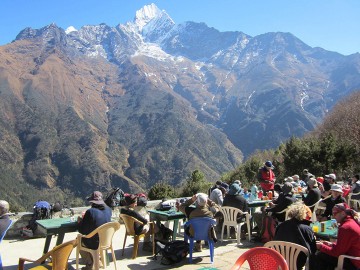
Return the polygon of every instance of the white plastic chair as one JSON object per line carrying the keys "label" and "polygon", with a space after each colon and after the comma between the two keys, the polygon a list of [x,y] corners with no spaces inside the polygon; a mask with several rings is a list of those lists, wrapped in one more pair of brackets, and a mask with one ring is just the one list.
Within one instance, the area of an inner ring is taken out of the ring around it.
{"label": "white plastic chair", "polygon": [[[237,244],[240,244],[240,242],[241,226],[246,222],[248,231],[248,237],[249,241],[251,240],[250,219],[250,214],[247,212],[242,212],[240,209],[232,207],[224,206],[220,208],[220,211],[223,215],[224,220],[223,222],[220,241],[222,242],[223,241],[223,237],[225,226],[227,227],[227,237],[229,237],[230,233],[230,226],[234,226],[237,230]],[[245,214],[245,222],[237,223],[237,217],[242,215]]]}
{"label": "white plastic chair", "polygon": [[317,219],[318,214],[317,213],[319,210],[324,211],[326,209],[326,205],[324,204],[322,205],[321,203],[325,200],[331,197],[331,195],[328,196],[322,199],[316,203],[313,211],[313,215],[315,215],[316,219],[313,221],[313,217],[312,219],[312,223],[317,221]]}
{"label": "white plastic chair", "polygon": [[274,214],[280,214],[285,213],[285,221],[289,219],[288,215],[289,213],[290,208],[288,207],[283,210],[279,212],[275,212],[273,213],[269,212],[269,215]]}
{"label": "white plastic chair", "polygon": [[352,199],[352,196],[356,195],[360,195],[360,192],[356,193],[349,193],[348,198],[348,205],[354,209],[354,210],[358,211],[360,208],[360,200],[358,199]]}
{"label": "white plastic chair", "polygon": [[317,221],[316,210],[320,209],[319,208],[319,204],[322,200],[321,198],[320,200],[315,203],[315,204],[308,206],[310,209],[313,208],[311,220],[313,223]]}
{"label": "white plastic chair", "polygon": [[289,269],[290,270],[297,270],[297,259],[300,253],[300,252],[304,252],[307,257],[307,260],[305,265],[305,269],[307,270],[309,267],[309,253],[308,249],[300,245],[294,243],[283,241],[270,241],[266,243],[263,246],[274,249],[280,253],[285,259],[288,265]]}
{"label": "white plastic chair", "polygon": [[[87,235],[78,234],[77,239],[78,243],[76,253],[76,269],[79,269],[79,257],[80,249],[91,253],[92,257],[94,261],[94,269],[100,269],[100,259],[104,268],[105,270],[106,264],[104,253],[109,249],[111,250],[112,256],[113,261],[116,269],[117,269],[116,264],[116,259],[114,251],[112,244],[112,239],[114,234],[120,227],[120,222],[109,222],[100,226],[89,234]],[[97,250],[90,249],[82,245],[81,242],[83,238],[90,238],[97,234],[99,235],[99,246]],[[100,258],[99,257],[100,254]]]}
{"label": "white plastic chair", "polygon": [[344,259],[347,258],[354,260],[359,260],[360,262],[360,257],[355,257],[347,255],[340,255],[338,258],[338,263],[336,268],[334,269],[337,270],[343,270]]}

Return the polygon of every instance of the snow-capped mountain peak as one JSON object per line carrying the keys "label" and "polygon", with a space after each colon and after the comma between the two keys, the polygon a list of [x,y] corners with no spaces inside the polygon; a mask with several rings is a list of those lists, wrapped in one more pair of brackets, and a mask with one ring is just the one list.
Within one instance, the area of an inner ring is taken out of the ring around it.
{"label": "snow-capped mountain peak", "polygon": [[137,11],[136,12],[135,21],[134,19],[135,24],[139,27],[140,31],[143,27],[145,25],[154,18],[161,14],[161,10],[154,4],[153,3],[149,5],[145,5],[144,7]]}
{"label": "snow-capped mountain peak", "polygon": [[66,34],[68,34],[72,32],[78,31],[75,27],[71,26],[69,26],[65,31]]}

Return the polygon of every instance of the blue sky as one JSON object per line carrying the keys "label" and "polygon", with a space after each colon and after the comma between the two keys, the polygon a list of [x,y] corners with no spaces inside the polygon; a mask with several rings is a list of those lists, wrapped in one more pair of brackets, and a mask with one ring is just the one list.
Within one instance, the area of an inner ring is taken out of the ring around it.
{"label": "blue sky", "polygon": [[154,3],[161,9],[165,10],[176,23],[181,23],[187,21],[202,22],[221,31],[241,31],[249,35],[254,36],[269,32],[290,32],[312,47],[321,47],[327,50],[334,51],[347,55],[360,51],[360,0],[242,0],[148,0],[59,0],[55,1],[47,0],[0,0],[0,46],[11,42],[22,29],[29,27],[36,29],[43,27],[53,22],[65,29],[71,25],[78,29],[84,25],[95,25],[103,23],[113,26],[133,20],[136,11],[147,4]]}

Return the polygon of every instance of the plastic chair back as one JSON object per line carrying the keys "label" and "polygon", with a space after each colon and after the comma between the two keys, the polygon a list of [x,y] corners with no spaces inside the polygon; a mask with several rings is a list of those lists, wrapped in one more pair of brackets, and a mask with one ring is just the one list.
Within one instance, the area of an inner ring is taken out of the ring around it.
{"label": "plastic chair back", "polygon": [[237,220],[238,216],[241,216],[245,214],[245,221],[247,225],[249,242],[251,239],[250,220],[250,216],[248,212],[243,212],[239,209],[234,207],[224,206],[220,208],[220,212],[222,213],[224,219],[222,227],[221,236],[221,241],[223,241],[223,236],[225,227],[227,227],[227,235],[229,238],[230,232],[230,226],[234,226],[237,230],[237,244],[240,244],[240,239],[241,227],[244,222],[238,223]]}
{"label": "plastic chair back", "polygon": [[264,247],[266,247],[274,249],[280,253],[285,259],[288,265],[289,269],[290,270],[297,270],[297,259],[300,253],[303,252],[307,257],[308,258],[305,265],[305,269],[309,269],[309,253],[308,249],[300,245],[294,243],[283,241],[271,241],[264,244]]}
{"label": "plastic chair back", "polygon": [[142,222],[131,216],[124,214],[120,214],[120,217],[123,221],[126,229],[126,233],[131,236],[135,236],[136,235],[135,230],[134,224],[137,223],[141,224],[139,225],[144,225],[143,222]]}
{"label": "plastic chair back", "polygon": [[[23,270],[25,261],[28,261],[33,262],[39,265],[43,263],[47,258],[51,257],[51,264],[48,265],[52,268],[49,269],[58,270],[68,269],[68,260],[71,253],[73,249],[77,244],[77,240],[73,240],[64,243],[55,247],[50,251],[35,261],[30,259],[20,258],[19,261],[18,269]],[[48,269],[50,268],[45,268]]]}
{"label": "plastic chair back", "polygon": [[349,193],[348,198],[348,205],[352,208],[357,211],[360,209],[360,200],[358,199],[352,199],[352,196],[356,195],[360,195],[360,192],[356,193]]}
{"label": "plastic chair back", "polygon": [[[1,236],[0,234],[0,243],[1,243],[6,234],[6,233],[11,226],[13,222],[11,219],[10,222],[8,226],[5,230]],[[0,270],[2,270],[2,262],[1,253],[0,256]]]}
{"label": "plastic chair back", "polygon": [[[134,224],[137,223],[141,225],[144,225],[144,223],[133,217],[125,214],[120,214],[120,218],[123,220],[126,229],[125,234],[123,246],[122,257],[124,253],[127,237],[129,235],[134,237],[134,245],[133,250],[132,259],[135,259],[137,257],[138,247],[140,239],[145,237],[145,234],[136,235],[135,231]],[[153,250],[153,254],[155,254],[155,249],[154,232],[154,228],[152,228],[152,234],[153,243],[152,241]],[[154,226],[155,225],[151,222],[148,223],[152,226]]]}
{"label": "plastic chair back", "polygon": [[208,244],[210,252],[210,257],[211,263],[213,263],[214,255],[214,242],[210,236],[209,238],[211,227],[216,225],[216,221],[214,219],[207,217],[200,217],[196,218],[193,218],[186,222],[184,225],[185,228],[189,227],[192,231],[193,235],[189,237],[185,232],[185,241],[188,242],[189,240],[189,262],[192,263],[192,255],[194,244],[194,240],[201,240],[208,241]]}
{"label": "plastic chair back", "polygon": [[320,200],[322,199],[318,200],[315,204],[308,206],[311,210],[313,208],[311,220],[314,224],[317,221],[316,212],[318,210],[319,204],[322,200]]}
{"label": "plastic chair back", "polygon": [[[94,261],[94,268],[99,270],[100,260],[101,260],[104,269],[106,265],[104,253],[109,249],[111,250],[113,260],[116,270],[117,268],[116,263],[116,259],[114,251],[112,244],[112,239],[114,234],[120,227],[120,222],[109,222],[100,226],[93,231],[89,235],[84,235],[78,234],[77,241],[78,239],[78,243],[76,255],[76,267],[78,270],[79,258],[80,249],[91,253]],[[90,238],[97,234],[98,234],[99,238],[99,245],[97,250],[93,250],[86,247],[82,245],[82,238]]]}
{"label": "plastic chair back", "polygon": [[356,260],[360,261],[360,257],[355,257],[347,255],[340,255],[338,258],[338,263],[336,268],[334,269],[337,270],[343,270],[344,259],[347,258],[352,260]]}
{"label": "plastic chair back", "polygon": [[284,259],[280,253],[273,249],[268,248],[264,247],[256,247],[247,251],[240,256],[235,263],[231,269],[232,270],[236,270],[241,269],[241,266],[247,261],[250,267],[250,270],[279,270],[277,269],[285,270],[289,269],[285,259]]}

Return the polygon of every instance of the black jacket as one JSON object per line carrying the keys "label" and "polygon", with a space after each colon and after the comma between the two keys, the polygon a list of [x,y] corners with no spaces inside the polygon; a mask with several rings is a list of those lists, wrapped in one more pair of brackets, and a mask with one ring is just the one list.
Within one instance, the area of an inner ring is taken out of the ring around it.
{"label": "black jacket", "polygon": [[[273,208],[267,208],[266,211],[274,213],[283,211],[285,209],[297,200],[295,197],[293,197],[291,193],[279,196],[277,203]],[[281,214],[273,214],[273,215],[277,220],[281,222],[285,220],[285,212]]]}
{"label": "black jacket", "polygon": [[[133,217],[142,222],[145,224],[149,223],[148,222],[147,219],[145,219],[142,215],[130,208],[122,208],[121,210],[121,214],[125,214],[129,216]],[[144,226],[139,224],[140,223],[134,223],[134,230],[137,235],[141,234],[142,231]]]}
{"label": "black jacket", "polygon": [[330,220],[332,215],[332,210],[335,205],[339,203],[346,203],[346,201],[340,194],[334,201],[332,197],[332,196],[322,201],[325,203],[326,207],[324,213],[320,216],[327,217],[328,220]]}
{"label": "black jacket", "polygon": [[[310,189],[306,197],[303,194],[302,199],[305,204],[305,205],[309,206],[314,204],[321,199],[321,193],[319,189],[317,188],[312,188],[314,189]],[[313,206],[311,210],[312,212],[313,210]]]}
{"label": "black jacket", "polygon": [[[300,221],[294,218],[283,222],[277,226],[275,234],[274,240],[281,241],[285,241],[297,244],[303,246],[309,250],[310,254],[315,254],[316,250],[316,242],[313,231],[309,225],[309,221]],[[305,254],[301,253],[298,258],[297,263],[297,269],[301,269],[305,264],[307,258]]]}

